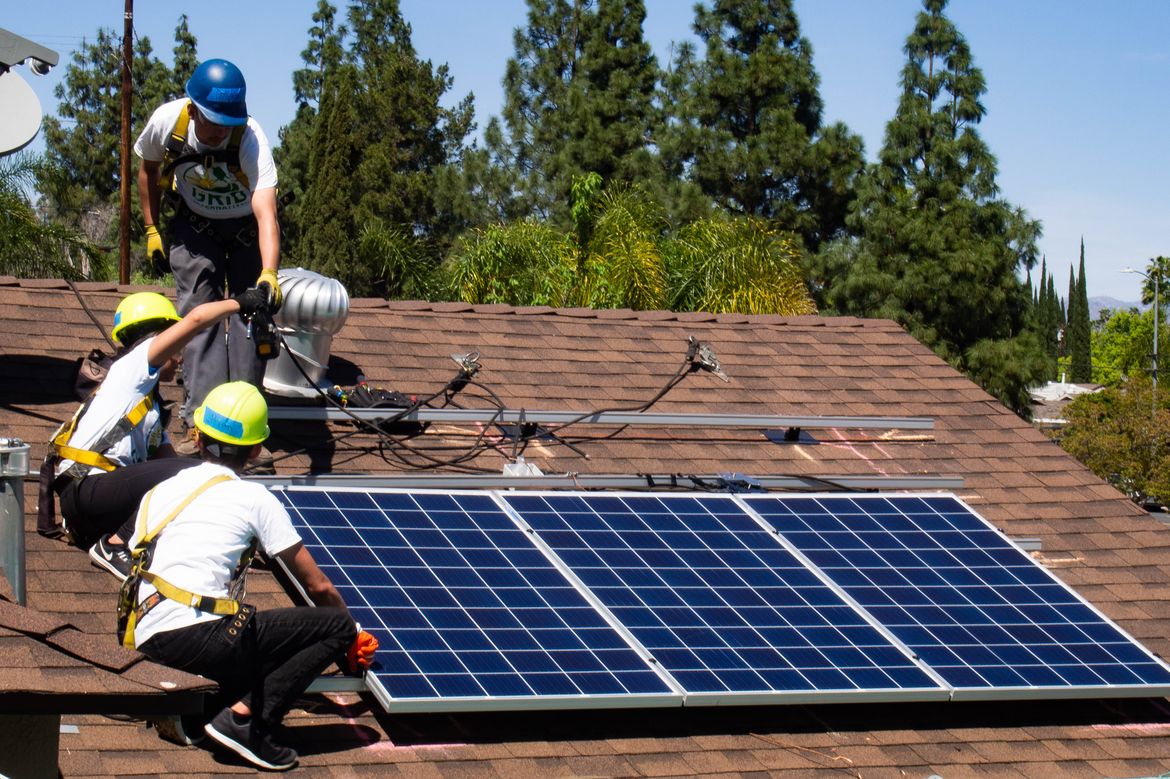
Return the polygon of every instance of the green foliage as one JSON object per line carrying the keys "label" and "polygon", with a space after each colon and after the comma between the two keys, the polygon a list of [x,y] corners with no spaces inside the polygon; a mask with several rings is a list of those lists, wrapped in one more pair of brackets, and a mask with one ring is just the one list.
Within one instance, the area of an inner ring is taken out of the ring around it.
{"label": "green foliage", "polygon": [[1159,256],[1148,260],[1142,286],[1142,303],[1148,305],[1154,304],[1156,295],[1160,305],[1165,306],[1165,300],[1164,296],[1170,293],[1166,283],[1170,276],[1170,258]]}
{"label": "green foliage", "polygon": [[354,65],[338,66],[328,74],[322,90],[320,115],[314,123],[307,178],[309,184],[301,202],[301,217],[298,227],[301,238],[294,252],[297,262],[342,282],[352,296],[369,295],[372,270],[356,267],[355,247],[358,230],[353,211],[353,173],[360,153],[359,140],[350,132],[359,120],[352,96],[357,89],[357,74]]}
{"label": "green foliage", "polygon": [[504,76],[505,102],[503,113],[519,184],[518,213],[527,216],[562,216],[568,203],[572,177],[562,153],[573,122],[569,109],[569,90],[578,69],[582,47],[596,21],[592,0],[528,0],[527,26],[515,30],[513,39],[514,55],[507,63]]}
{"label": "green foliage", "polygon": [[750,314],[779,313],[790,315],[815,314],[816,308],[805,285],[799,264],[799,252],[791,236],[783,234],[762,219],[742,217],[734,219],[711,219],[696,221],[682,228],[668,244],[667,252],[671,291],[670,306],[673,310],[693,311],[734,312]]}
{"label": "green foliage", "polygon": [[[59,102],[59,117],[46,117],[43,124],[47,159],[52,167],[37,181],[50,217],[80,228],[88,212],[117,206],[120,188],[121,66],[121,38],[108,29],[99,29],[93,42],[83,41],[66,67],[63,81],[54,90]],[[184,15],[176,28],[175,69],[170,68],[154,56],[150,38],[135,39],[132,72],[131,133],[135,137],[158,104],[181,95],[186,76],[195,58],[196,39],[189,32]],[[111,239],[113,235],[90,235],[93,240]]]}
{"label": "green foliage", "polygon": [[573,296],[574,304],[592,308],[629,308],[637,310],[662,309],[666,304],[666,270],[660,245],[665,218],[660,207],[641,191],[619,184],[595,195],[588,216],[591,226],[587,233],[578,230],[579,272]]}
{"label": "green foliage", "polygon": [[370,275],[359,285],[376,289],[379,297],[418,299],[426,299],[432,295],[434,269],[432,256],[425,245],[418,237],[401,226],[388,224],[376,218],[361,226],[357,243],[355,268]]}
{"label": "green foliage", "polygon": [[1066,407],[1065,416],[1068,422],[1061,439],[1061,446],[1095,473],[1138,501],[1153,498],[1163,503],[1170,503],[1170,397],[1164,387],[1160,386],[1155,400],[1150,382],[1141,378],[1133,378],[1122,386],[1080,396]]}
{"label": "green foliage", "polygon": [[763,220],[742,218],[700,220],[670,235],[664,209],[644,190],[619,184],[604,188],[595,174],[574,181],[573,230],[563,231],[533,220],[476,230],[459,242],[443,269],[443,286],[448,296],[470,302],[504,302],[516,305],[566,305],[606,308],[701,310],[720,312],[805,314],[816,313],[796,260],[798,255],[794,236],[780,232]]}
{"label": "green foliage", "polygon": [[538,305],[561,306],[567,305],[577,265],[577,251],[569,237],[547,225],[530,219],[505,225],[496,225],[473,230],[458,240],[442,269],[443,286],[448,296],[470,303],[505,303],[511,305]]}
{"label": "green foliage", "polygon": [[[1116,385],[1128,378],[1147,375],[1150,366],[1153,343],[1153,311],[1138,312],[1134,309],[1112,311],[1107,318],[1094,329],[1092,335],[1093,371],[1092,381],[1106,385]],[[1159,321],[1159,354],[1170,354],[1170,336],[1163,322]],[[1167,373],[1164,369],[1160,374],[1160,379],[1166,379]]]}
{"label": "green foliage", "polygon": [[1043,375],[1049,370],[1050,364],[1039,343],[1036,334],[1032,332],[1025,332],[1013,338],[1001,339],[986,339],[973,345],[966,354],[966,368],[968,375],[988,392],[1021,417],[1029,420],[1032,401],[1028,389],[1036,383],[1036,377]]}
{"label": "green foliage", "polygon": [[1054,281],[1046,266],[1046,260],[1042,260],[1040,279],[1033,295],[1033,301],[1030,311],[1029,329],[1036,333],[1046,361],[1044,376],[1048,381],[1057,379],[1057,361],[1060,355],[1060,337],[1063,326],[1064,313],[1061,304],[1054,291]]}
{"label": "green foliage", "polygon": [[841,231],[853,192],[853,179],[862,167],[862,141],[842,125],[822,126],[823,107],[809,42],[802,36],[791,0],[716,0],[711,7],[697,5],[695,30],[706,49],[701,61],[689,46],[681,48],[666,86],[676,119],[667,129],[663,143],[668,169],[681,172],[709,199],[729,213],[775,220],[782,229],[799,232],[810,249]]}
{"label": "green foliage", "polygon": [[657,186],[661,171],[647,143],[660,121],[654,104],[659,74],[656,60],[643,36],[643,25],[646,13],[643,0],[598,0],[596,17],[583,36],[578,65],[568,86],[567,116],[562,118],[566,134],[550,169],[564,182],[591,171],[608,182],[637,182],[643,187]]}
{"label": "green foliage", "polygon": [[29,154],[21,153],[0,159],[0,274],[27,278],[38,277],[73,279],[103,278],[108,270],[107,260],[99,250],[75,231],[63,225],[40,221],[25,193],[33,183],[39,163]]}
{"label": "green foliage", "polygon": [[[980,100],[985,88],[981,72],[975,67],[966,41],[942,12],[945,0],[927,0],[906,43],[907,62],[902,75],[902,93],[896,113],[887,126],[879,163],[869,168],[859,184],[858,198],[849,219],[857,238],[840,239],[816,254],[809,263],[813,289],[826,309],[834,313],[887,317],[902,323],[911,334],[1011,406],[1019,408],[1024,389],[1043,380],[1046,368],[1039,338],[1019,338],[1029,326],[1030,298],[1016,271],[1033,263],[1039,227],[1020,210],[996,198],[995,160],[974,128],[985,113]],[[995,355],[1019,357],[1018,364],[996,364]],[[1035,347],[1040,356],[1025,353]]]}

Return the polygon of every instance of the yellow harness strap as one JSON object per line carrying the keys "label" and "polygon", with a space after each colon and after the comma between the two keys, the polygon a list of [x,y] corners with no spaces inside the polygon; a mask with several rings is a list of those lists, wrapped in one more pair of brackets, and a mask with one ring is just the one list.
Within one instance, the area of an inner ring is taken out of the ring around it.
{"label": "yellow harness strap", "polygon": [[143,563],[145,554],[165,527],[193,502],[200,495],[214,485],[234,479],[231,475],[221,474],[211,478],[188,496],[152,530],[146,531],[146,520],[153,489],[144,497],[139,510],[136,525],[136,535],[142,534],[131,553],[134,564],[131,572],[123,584],[119,605],[120,617],[125,617],[127,625],[121,641],[126,648],[136,648],[134,632],[137,622],[161,599],[150,597],[151,604],[144,608],[137,605],[138,588],[141,581],[147,581],[155,587],[159,595],[187,606],[220,615],[235,615],[241,607],[236,599],[200,595],[171,584],[161,577],[148,571]]}
{"label": "yellow harness strap", "polygon": [[[160,187],[164,193],[175,189],[174,176],[175,167],[186,158],[199,159],[199,154],[185,154],[190,121],[190,114],[185,105],[181,110],[164,148],[164,155],[160,169]],[[229,170],[246,190],[250,189],[249,181],[239,164],[239,150],[243,134],[248,125],[244,124],[233,128],[226,149],[205,155],[203,162],[205,168],[211,167],[215,161],[222,160],[226,162]]]}
{"label": "yellow harness strap", "polygon": [[80,417],[88,407],[88,403],[82,406],[70,421],[60,427],[51,439],[51,444],[62,459],[68,459],[85,466],[96,467],[108,472],[118,467],[102,453],[134,428],[154,406],[153,393],[146,396],[127,412],[127,414],[94,443],[96,451],[78,448],[69,445]]}

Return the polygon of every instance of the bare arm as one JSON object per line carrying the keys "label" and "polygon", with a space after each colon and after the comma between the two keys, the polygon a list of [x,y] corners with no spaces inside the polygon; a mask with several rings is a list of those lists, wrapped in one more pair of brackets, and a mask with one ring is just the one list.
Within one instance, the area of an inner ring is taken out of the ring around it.
{"label": "bare arm", "polygon": [[279,225],[277,219],[277,210],[276,189],[272,187],[256,190],[252,195],[252,209],[257,221],[258,241],[261,257],[262,269],[279,270],[280,242]]}
{"label": "bare arm", "polygon": [[149,366],[156,369],[161,367],[172,357],[178,354],[182,349],[196,334],[217,322],[239,311],[239,304],[233,299],[205,303],[196,307],[179,321],[157,335],[152,341],[147,354]]}
{"label": "bare arm", "polygon": [[140,164],[137,179],[137,184],[144,221],[146,225],[157,225],[158,221],[161,193],[159,186],[159,174],[161,166],[161,161],[151,161],[143,159]]}
{"label": "bare arm", "polygon": [[315,605],[342,608],[346,607],[339,593],[329,579],[320,569],[310,553],[300,542],[278,554],[278,558],[298,582]]}

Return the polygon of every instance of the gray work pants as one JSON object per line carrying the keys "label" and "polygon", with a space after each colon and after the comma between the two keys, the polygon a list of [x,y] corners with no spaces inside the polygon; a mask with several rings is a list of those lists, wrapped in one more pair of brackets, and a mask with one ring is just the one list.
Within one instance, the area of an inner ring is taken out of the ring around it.
{"label": "gray work pants", "polygon": [[[199,304],[231,297],[254,285],[261,270],[260,250],[255,235],[255,218],[251,216],[226,220],[206,220],[181,210],[169,222],[170,264],[176,282],[179,313],[184,316]],[[196,335],[185,348],[183,358],[184,402],[181,415],[186,425],[191,426],[194,411],[214,387],[229,381],[243,380],[261,388],[265,363],[256,356],[254,342],[247,338],[247,326],[237,314]],[[250,242],[247,246],[236,237],[242,232]]]}

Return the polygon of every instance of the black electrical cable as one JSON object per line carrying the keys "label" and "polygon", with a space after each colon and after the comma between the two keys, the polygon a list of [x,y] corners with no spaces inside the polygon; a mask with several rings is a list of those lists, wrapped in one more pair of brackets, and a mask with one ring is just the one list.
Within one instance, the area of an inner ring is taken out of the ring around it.
{"label": "black electrical cable", "polygon": [[[356,415],[319,388],[314,380],[309,376],[281,333],[277,331],[278,338],[300,374],[328,404],[340,410],[361,428],[367,429],[378,438],[378,450],[384,461],[389,463],[388,454],[392,454],[399,463],[407,467],[420,470],[431,468],[454,467],[472,471],[489,472],[494,469],[481,468],[463,464],[485,452],[483,440],[491,427],[498,424],[499,417],[505,409],[503,401],[493,390],[474,380],[469,372],[463,369],[440,390],[421,400],[417,399],[388,417],[370,421]],[[455,403],[454,396],[469,385],[485,391],[496,408],[496,414],[484,425],[472,446],[456,457],[441,459],[432,456],[422,449],[395,438],[384,430],[382,426],[400,421],[414,411],[442,396],[444,407]],[[636,413],[646,410],[663,397],[690,373],[703,367],[695,361],[696,344],[693,339],[681,366],[652,398],[640,405],[608,407],[585,412],[556,427],[555,431],[537,427],[541,432],[550,436],[554,442],[567,446],[584,457],[584,453],[567,440],[560,438],[559,433],[567,427],[599,414],[623,412]],[[421,463],[410,462],[400,453],[387,448],[387,443],[425,461]],[[273,463],[306,453],[308,447],[273,458],[268,463]],[[488,447],[502,453],[498,443]],[[518,424],[515,431],[518,438],[523,432]],[[525,437],[522,443],[526,450],[529,437]],[[623,425],[614,434],[619,433],[628,426]]]}
{"label": "black electrical cable", "polygon": [[106,331],[105,327],[101,323],[89,307],[82,297],[73,280],[66,280],[67,284],[73,292],[76,298],[84,311],[99,330],[104,338],[111,348],[117,351],[118,347]]}

